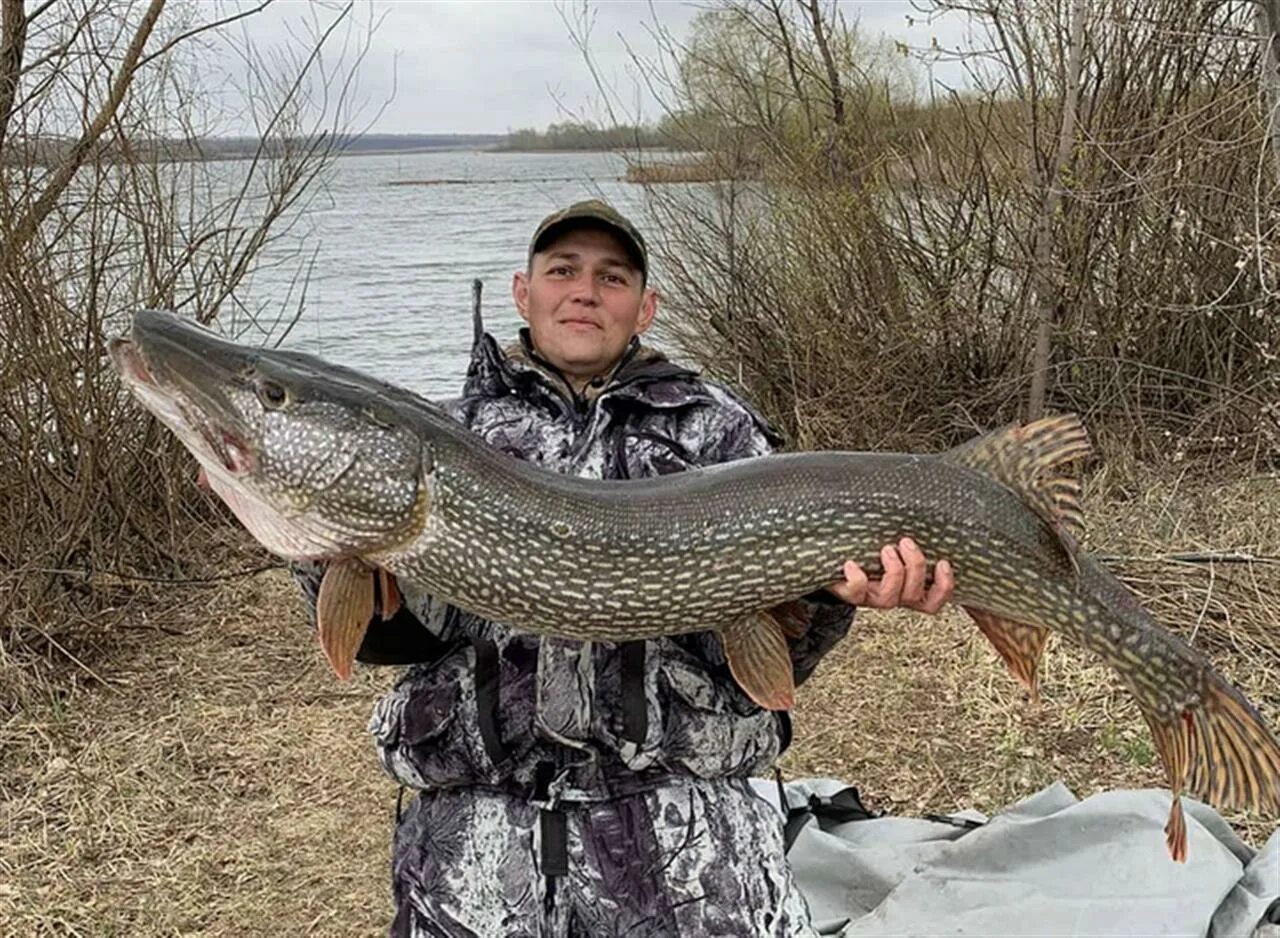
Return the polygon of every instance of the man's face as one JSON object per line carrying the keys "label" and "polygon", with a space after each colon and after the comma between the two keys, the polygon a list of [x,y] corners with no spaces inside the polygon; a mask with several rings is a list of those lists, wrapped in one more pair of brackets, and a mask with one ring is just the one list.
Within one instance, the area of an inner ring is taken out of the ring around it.
{"label": "man's face", "polygon": [[622,356],[632,336],[648,330],[657,308],[655,292],[643,286],[641,272],[633,266],[621,241],[609,232],[593,229],[576,229],[565,233],[533,256],[529,271],[518,271],[513,277],[513,296],[519,313],[528,324],[535,349],[579,387],[592,377],[605,372]]}

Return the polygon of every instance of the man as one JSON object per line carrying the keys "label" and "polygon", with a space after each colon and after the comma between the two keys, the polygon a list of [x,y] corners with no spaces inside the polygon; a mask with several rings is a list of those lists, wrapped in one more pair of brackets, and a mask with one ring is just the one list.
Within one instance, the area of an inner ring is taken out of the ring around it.
{"label": "man", "polygon": [[[404,584],[405,608],[388,623],[373,622],[358,658],[369,663],[413,663],[403,679],[375,708],[371,726],[384,767],[400,784],[418,791],[398,825],[393,848],[394,935],[468,936],[727,935],[738,937],[811,934],[807,908],[789,876],[778,813],[751,790],[748,778],[768,772],[791,736],[788,716],[756,708],[732,680],[716,638],[706,631],[645,642],[587,643],[538,638],[433,601]],[[513,299],[527,326],[507,350],[479,330],[463,394],[446,405],[453,416],[496,447],[560,473],[618,479],[651,476],[768,453],[779,439],[756,413],[733,394],[640,343],[657,310],[644,239],[630,222],[602,201],[575,203],[541,222],[530,243],[527,268],[513,275]],[[791,647],[797,684],[807,678],[822,655],[846,634],[856,604],[937,611],[950,595],[953,574],[944,560],[925,590],[925,559],[912,543],[884,547],[884,576],[874,584],[851,562],[841,582],[804,600],[809,629]],[[301,576],[313,600],[318,577]]]}

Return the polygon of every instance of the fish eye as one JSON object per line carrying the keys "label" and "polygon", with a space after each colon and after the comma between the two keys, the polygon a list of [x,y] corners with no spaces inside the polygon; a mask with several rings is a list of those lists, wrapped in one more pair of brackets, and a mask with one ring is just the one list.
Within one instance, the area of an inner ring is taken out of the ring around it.
{"label": "fish eye", "polygon": [[269,380],[263,380],[258,383],[257,390],[258,396],[263,405],[269,409],[278,409],[284,406],[288,401],[288,394],[285,388],[279,383]]}

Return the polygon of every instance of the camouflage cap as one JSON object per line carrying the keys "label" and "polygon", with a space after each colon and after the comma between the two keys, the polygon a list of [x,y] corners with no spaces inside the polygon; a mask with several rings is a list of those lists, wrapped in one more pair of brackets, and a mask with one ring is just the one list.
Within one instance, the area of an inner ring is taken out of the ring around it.
{"label": "camouflage cap", "polygon": [[577,202],[544,218],[535,231],[529,245],[528,258],[531,264],[533,255],[543,248],[551,238],[571,228],[584,227],[604,228],[614,234],[620,239],[645,279],[648,273],[648,258],[646,242],[639,231],[629,220],[606,202],[596,199]]}

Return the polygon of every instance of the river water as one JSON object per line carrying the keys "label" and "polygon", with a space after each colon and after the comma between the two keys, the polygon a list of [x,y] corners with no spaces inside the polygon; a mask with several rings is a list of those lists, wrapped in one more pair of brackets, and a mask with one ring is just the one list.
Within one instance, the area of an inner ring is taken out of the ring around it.
{"label": "river water", "polygon": [[[626,171],[622,157],[607,153],[533,153],[448,152],[350,156],[338,160],[293,229],[265,254],[264,263],[239,294],[247,307],[269,312],[301,306],[302,314],[282,345],[322,355],[436,399],[456,394],[463,380],[471,344],[471,282],[482,278],[485,325],[501,340],[514,334],[520,322],[509,295],[512,272],[524,265],[528,241],[538,222],[547,214],[578,199],[603,196],[642,227],[646,220],[642,186],[619,181]],[[310,270],[305,293],[295,279],[302,264]]]}

